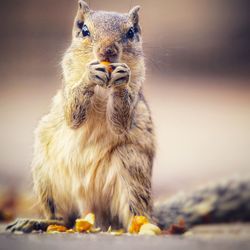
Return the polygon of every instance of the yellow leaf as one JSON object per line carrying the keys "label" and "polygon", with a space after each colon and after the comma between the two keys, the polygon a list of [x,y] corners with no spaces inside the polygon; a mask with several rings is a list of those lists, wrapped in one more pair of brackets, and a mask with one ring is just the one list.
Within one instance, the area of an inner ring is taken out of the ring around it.
{"label": "yellow leaf", "polygon": [[118,229],[120,230],[115,230],[110,232],[111,235],[118,236],[122,235],[124,233],[124,229]]}
{"label": "yellow leaf", "polygon": [[95,223],[95,215],[92,213],[88,213],[84,218],[78,219],[77,219],[75,224],[75,228],[77,232],[87,232],[85,231],[90,230]]}
{"label": "yellow leaf", "polygon": [[94,225],[95,223],[95,215],[92,213],[88,213],[84,218],[84,220],[88,221],[90,224]]}
{"label": "yellow leaf", "polygon": [[154,231],[150,230],[143,230],[139,232],[139,235],[156,235],[156,233]]}
{"label": "yellow leaf", "polygon": [[129,229],[129,233],[138,233],[140,230],[140,228],[143,224],[148,223],[148,219],[144,216],[134,216],[132,219]]}
{"label": "yellow leaf", "polygon": [[64,226],[60,225],[49,225],[47,229],[47,232],[66,232],[67,230],[68,229]]}
{"label": "yellow leaf", "polygon": [[83,232],[89,230],[92,226],[93,225],[84,219],[77,219],[76,221],[75,228],[77,232]]}
{"label": "yellow leaf", "polygon": [[151,231],[155,233],[156,234],[161,234],[161,229],[157,226],[153,224],[149,223],[145,223],[147,224],[142,225],[140,229],[139,234],[143,234],[143,232],[146,232]]}

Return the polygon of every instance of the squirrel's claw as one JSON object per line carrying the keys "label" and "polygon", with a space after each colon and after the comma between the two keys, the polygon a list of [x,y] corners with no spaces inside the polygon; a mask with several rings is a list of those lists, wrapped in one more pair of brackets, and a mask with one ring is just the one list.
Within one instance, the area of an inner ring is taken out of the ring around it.
{"label": "squirrel's claw", "polygon": [[116,68],[112,71],[111,78],[109,84],[109,86],[113,86],[116,87],[120,86],[125,85],[130,81],[130,77],[131,73],[130,69],[126,64],[122,63],[115,63],[111,65]]}
{"label": "squirrel's claw", "polygon": [[31,225],[32,227],[34,223],[30,220],[28,219],[18,219],[13,223],[11,224],[6,227],[6,231],[14,232],[17,231],[26,233],[27,232],[31,232],[32,230]]}
{"label": "squirrel's claw", "polygon": [[6,227],[6,231],[12,232],[18,232],[29,233],[33,231],[46,231],[48,226],[53,224],[62,225],[63,225],[63,222],[58,220],[45,220],[27,219],[17,219],[16,221]]}
{"label": "squirrel's claw", "polygon": [[97,85],[104,87],[106,87],[108,83],[109,79],[109,73],[105,66],[102,65],[98,62],[93,62],[88,65],[89,71],[88,76],[90,81]]}

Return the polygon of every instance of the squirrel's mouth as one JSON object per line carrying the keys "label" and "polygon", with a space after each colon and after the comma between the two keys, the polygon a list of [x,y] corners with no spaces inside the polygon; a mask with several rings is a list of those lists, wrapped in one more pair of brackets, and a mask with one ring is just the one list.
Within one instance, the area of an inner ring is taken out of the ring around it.
{"label": "squirrel's mouth", "polygon": [[98,55],[99,62],[100,61],[106,61],[112,63],[117,63],[119,62],[119,58],[118,55],[106,56],[108,55]]}

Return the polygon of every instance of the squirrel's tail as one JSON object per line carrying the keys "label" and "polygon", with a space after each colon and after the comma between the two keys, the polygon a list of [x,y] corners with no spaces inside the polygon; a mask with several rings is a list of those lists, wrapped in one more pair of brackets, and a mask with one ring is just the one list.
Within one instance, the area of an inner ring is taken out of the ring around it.
{"label": "squirrel's tail", "polygon": [[168,228],[173,224],[178,224],[181,220],[185,222],[185,226],[188,228],[198,224],[218,223],[235,222],[239,221],[243,222],[250,221],[250,177],[245,178],[234,178],[201,188],[189,194],[185,194],[181,193],[171,198],[161,202],[157,202],[155,205],[153,214],[159,226],[164,229]]}

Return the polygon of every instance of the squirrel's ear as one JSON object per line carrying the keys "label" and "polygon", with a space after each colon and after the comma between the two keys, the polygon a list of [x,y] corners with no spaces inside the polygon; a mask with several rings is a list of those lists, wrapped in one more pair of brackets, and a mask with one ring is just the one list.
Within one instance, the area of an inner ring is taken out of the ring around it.
{"label": "squirrel's ear", "polygon": [[81,0],[79,0],[78,3],[78,10],[77,15],[78,21],[80,21],[84,22],[84,20],[87,14],[88,15],[90,11],[90,9],[88,5],[85,1]]}
{"label": "squirrel's ear", "polygon": [[134,7],[129,11],[129,15],[131,20],[133,23],[134,24],[138,24],[139,20],[139,15],[138,13],[140,9],[140,6],[136,6]]}
{"label": "squirrel's ear", "polygon": [[81,0],[79,0],[78,3],[78,9],[76,18],[78,22],[84,22],[84,21],[86,17],[90,12],[90,9],[88,5],[85,1]]}
{"label": "squirrel's ear", "polygon": [[78,1],[79,8],[79,12],[80,12],[84,15],[90,12],[90,9],[88,5],[85,1],[81,0]]}

